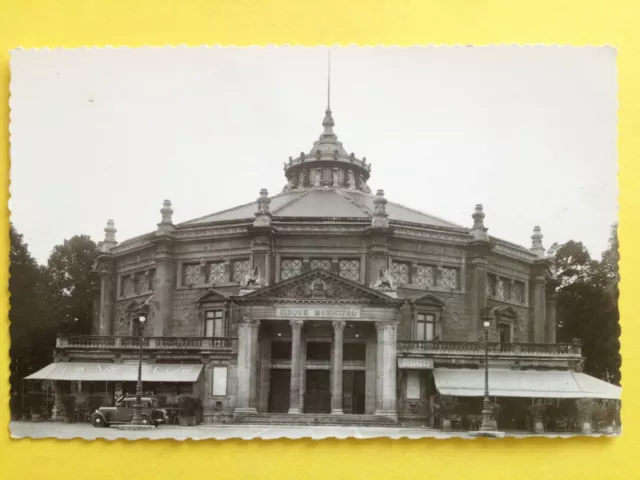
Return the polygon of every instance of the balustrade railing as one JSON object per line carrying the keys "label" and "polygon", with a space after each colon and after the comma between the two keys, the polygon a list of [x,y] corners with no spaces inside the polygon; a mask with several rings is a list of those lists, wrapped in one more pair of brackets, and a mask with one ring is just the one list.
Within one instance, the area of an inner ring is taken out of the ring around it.
{"label": "balustrade railing", "polygon": [[[237,339],[229,337],[144,337],[142,348],[173,349],[179,350],[186,349],[226,350],[234,348]],[[60,348],[105,349],[137,349],[140,345],[140,337],[132,336],[101,336],[79,335],[58,335],[56,347]]]}
{"label": "balustrade railing", "polygon": [[[546,356],[577,356],[581,355],[581,345],[575,344],[509,343],[489,342],[488,347],[489,354],[516,355],[524,354],[529,355]],[[480,342],[434,341],[403,341],[397,341],[397,347],[399,352],[413,352],[463,354],[483,354],[485,350],[485,344]]]}

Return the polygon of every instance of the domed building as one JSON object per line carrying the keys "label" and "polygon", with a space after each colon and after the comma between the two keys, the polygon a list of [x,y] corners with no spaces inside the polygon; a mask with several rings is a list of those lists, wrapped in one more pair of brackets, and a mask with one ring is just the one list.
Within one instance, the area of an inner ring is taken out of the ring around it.
{"label": "domed building", "polygon": [[70,389],[80,404],[91,395],[103,395],[110,403],[115,396],[136,391],[140,320],[144,320],[142,341],[144,390],[171,406],[179,395],[190,394],[201,399],[203,422],[338,424],[388,424],[438,426],[444,412],[435,406],[441,396],[452,396],[468,406],[468,421],[459,428],[477,428],[484,394],[485,333],[488,337],[489,395],[502,407],[501,428],[526,428],[523,410],[534,400],[616,396],[607,384],[580,373],[583,361],[579,344],[556,344],[556,286],[551,251],[544,252],[540,227],[534,227],[529,249],[488,235],[482,204],[474,207],[468,227],[389,201],[381,189],[372,194],[368,184],[373,169],[366,159],[347,152],[334,131],[334,119],[328,107],[322,124],[324,130],[311,149],[284,163],[285,187],[273,197],[264,188],[253,202],[174,225],[170,201],[165,201],[155,231],[118,243],[113,220],[108,222],[96,267],[101,279],[91,336],[59,336],[54,363],[31,377],[55,380],[59,393]]}

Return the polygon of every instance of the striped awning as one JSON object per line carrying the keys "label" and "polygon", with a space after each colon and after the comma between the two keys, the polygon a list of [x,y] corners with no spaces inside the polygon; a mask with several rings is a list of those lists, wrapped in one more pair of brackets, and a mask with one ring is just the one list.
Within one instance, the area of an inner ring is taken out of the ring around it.
{"label": "striped awning", "polygon": [[[29,380],[89,381],[137,381],[138,375],[138,364],[130,364],[96,363],[86,362],[57,362],[51,364],[25,378]],[[142,364],[142,380],[146,382],[196,382],[203,368],[203,364]]]}
{"label": "striped awning", "polygon": [[[551,398],[585,398],[620,399],[622,388],[582,373],[569,371],[550,371],[493,369],[489,368],[489,396],[510,397]],[[484,396],[484,369],[461,369],[435,368],[434,373],[434,378],[437,390],[443,395],[479,397]]]}

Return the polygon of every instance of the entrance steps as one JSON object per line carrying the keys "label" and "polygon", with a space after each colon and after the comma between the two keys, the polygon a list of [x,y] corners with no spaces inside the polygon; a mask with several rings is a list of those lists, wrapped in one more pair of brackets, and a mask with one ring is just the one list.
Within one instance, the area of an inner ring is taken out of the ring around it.
{"label": "entrance steps", "polygon": [[389,417],[372,415],[350,414],[335,415],[327,414],[295,414],[273,413],[248,413],[234,415],[233,423],[248,425],[278,425],[333,426],[368,426],[372,427],[377,426],[383,427],[398,426],[397,420]]}

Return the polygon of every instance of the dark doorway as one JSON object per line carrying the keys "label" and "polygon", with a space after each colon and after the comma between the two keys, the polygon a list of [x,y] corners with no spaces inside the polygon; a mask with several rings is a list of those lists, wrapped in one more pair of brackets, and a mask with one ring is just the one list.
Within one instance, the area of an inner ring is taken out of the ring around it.
{"label": "dark doorway", "polygon": [[289,408],[290,394],[290,370],[278,369],[272,369],[270,375],[269,405],[267,410],[271,413],[287,413]]}
{"label": "dark doorway", "polygon": [[304,400],[304,413],[330,413],[331,407],[330,380],[330,372],[327,370],[307,370],[306,375],[306,390]]}
{"label": "dark doorway", "polygon": [[365,414],[365,398],[366,394],[365,381],[365,371],[343,371],[343,412],[353,414]]}

